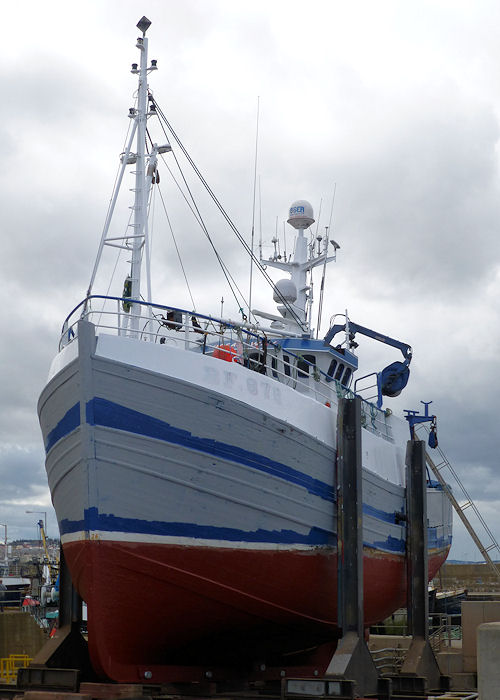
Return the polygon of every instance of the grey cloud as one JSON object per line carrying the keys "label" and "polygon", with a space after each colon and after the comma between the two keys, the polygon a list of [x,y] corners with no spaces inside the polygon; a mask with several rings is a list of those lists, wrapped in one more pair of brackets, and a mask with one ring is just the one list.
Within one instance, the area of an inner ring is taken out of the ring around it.
{"label": "grey cloud", "polygon": [[[322,227],[327,223],[333,184],[337,183],[333,236],[342,245],[325,300],[328,313],[351,308],[356,320],[412,343],[415,351],[411,383],[395,409],[419,407],[420,399],[433,398],[439,417],[441,443],[474,495],[489,503],[500,500],[494,486],[497,468],[495,379],[500,368],[492,357],[463,355],[468,336],[456,332],[480,310],[494,345],[499,318],[486,291],[499,265],[498,96],[492,67],[499,59],[496,39],[484,24],[484,12],[424,5],[422,22],[413,23],[417,5],[392,13],[385,7],[379,45],[362,46],[365,35],[352,24],[354,9],[333,12],[331,3],[314,2],[304,28],[317,27],[318,35],[308,34],[297,51],[302,5],[294,2],[269,7],[259,1],[243,11],[232,3],[152,3],[144,11],[154,21],[150,34],[160,70],[150,78],[156,96],[207,179],[248,241],[250,231],[256,96],[261,95],[259,173],[261,180],[263,236],[269,244],[277,217],[280,234],[288,205],[297,198],[311,199],[316,209],[323,196]],[[27,496],[49,502],[42,468],[43,452],[36,416],[36,402],[54,352],[63,316],[81,299],[87,287],[122,142],[131,87],[127,64],[136,58],[134,44],[137,5],[123,0],[106,4],[89,2],[76,18],[58,14],[77,38],[78,23],[96,29],[67,61],[52,52],[48,42],[33,42],[22,65],[0,67],[4,108],[0,134],[5,167],[0,177],[1,236],[8,303],[2,304],[2,376],[0,473],[10,484],[0,508],[9,522],[23,524],[18,507],[7,504],[23,497],[21,484],[28,482]],[[177,201],[164,166],[160,166],[161,182],[199,310],[218,310],[222,295],[230,308],[229,293],[202,233]],[[157,201],[154,265],[160,282],[160,302],[189,304],[168,229],[160,230],[161,208]],[[215,242],[246,294],[249,266],[242,251],[205,198],[201,207]],[[375,369],[394,358],[370,347],[362,359]],[[430,72],[422,57],[424,37],[437,58]],[[262,285],[253,298],[272,311],[271,295]],[[398,72],[397,51],[404,48],[404,71]],[[113,291],[121,290],[123,270],[119,270]],[[471,331],[470,342],[484,347],[488,336],[479,341]],[[95,291],[107,291],[103,274]],[[381,58],[378,54],[386,46],[394,51]],[[387,72],[376,75],[372,61]],[[97,72],[96,51],[104,70]],[[101,43],[104,27],[110,40]],[[464,317],[453,314],[459,304]]]}
{"label": "grey cloud", "polygon": [[[357,256],[356,263],[362,280],[370,267],[374,271],[379,267],[386,287],[400,293],[417,292],[429,296],[437,294],[451,299],[472,293],[491,272],[499,251],[496,230],[499,212],[495,148],[498,137],[498,125],[490,111],[466,119],[457,115],[451,124],[443,124],[431,118],[417,132],[410,134],[405,127],[383,140],[379,153],[346,168],[339,197],[336,219],[340,230],[346,229],[346,238],[355,241]],[[468,146],[472,135],[473,147]]]}
{"label": "grey cloud", "polygon": [[41,492],[46,490],[46,477],[44,471],[41,450],[29,449],[24,449],[18,446],[12,445],[1,449],[0,456],[0,476],[3,485],[0,506],[4,506],[13,499],[24,500],[28,501],[34,497],[36,498]]}

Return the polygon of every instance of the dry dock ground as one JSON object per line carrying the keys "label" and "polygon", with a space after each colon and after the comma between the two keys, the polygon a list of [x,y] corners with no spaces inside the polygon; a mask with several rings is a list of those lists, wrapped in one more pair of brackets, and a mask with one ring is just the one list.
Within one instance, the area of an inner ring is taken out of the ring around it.
{"label": "dry dock ground", "polygon": [[[442,674],[451,677],[450,694],[442,697],[467,698],[476,697],[477,679],[477,627],[484,622],[500,622],[500,583],[485,564],[446,564],[433,582],[438,589],[449,590],[467,589],[467,599],[462,604],[462,634],[456,638],[445,635],[434,647],[437,660]],[[81,683],[77,693],[67,693],[31,690],[23,693],[16,689],[15,682],[5,683],[5,679],[0,679],[0,698],[12,698],[17,695],[25,700],[113,700],[154,697],[180,700],[181,694],[169,692],[167,688],[157,688],[139,685],[95,684]],[[30,614],[15,610],[7,610],[0,614],[0,659],[12,654],[26,655],[33,658],[45,643],[47,637]],[[393,649],[403,655],[411,640],[407,637],[389,635],[370,635],[369,650]],[[227,700],[231,697],[242,699],[246,694],[218,694],[214,697]],[[208,697],[212,694],[200,688],[198,697]],[[255,696],[265,700],[265,695]]]}

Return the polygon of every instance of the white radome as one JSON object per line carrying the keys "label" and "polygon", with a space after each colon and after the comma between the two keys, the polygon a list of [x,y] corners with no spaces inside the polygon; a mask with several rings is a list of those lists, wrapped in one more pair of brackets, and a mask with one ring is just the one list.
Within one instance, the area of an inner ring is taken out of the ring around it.
{"label": "white radome", "polygon": [[276,303],[282,303],[283,299],[288,302],[294,303],[297,298],[297,291],[296,287],[294,283],[291,279],[282,279],[276,282],[275,287],[273,294],[273,298]]}
{"label": "white radome", "polygon": [[296,200],[291,206],[289,210],[289,217],[287,221],[290,225],[297,229],[307,229],[315,221],[313,211],[312,205],[305,200]]}

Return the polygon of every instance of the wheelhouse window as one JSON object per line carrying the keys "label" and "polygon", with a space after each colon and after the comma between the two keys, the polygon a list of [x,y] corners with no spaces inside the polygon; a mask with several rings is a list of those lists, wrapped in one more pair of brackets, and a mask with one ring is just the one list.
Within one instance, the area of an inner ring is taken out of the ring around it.
{"label": "wheelhouse window", "polygon": [[277,379],[278,377],[278,373],[277,369],[278,365],[278,362],[276,357],[272,357],[271,359],[272,373],[273,378]]}
{"label": "wheelhouse window", "polygon": [[308,377],[310,369],[316,365],[316,356],[307,354],[299,358],[297,362],[298,376],[302,378]]}
{"label": "wheelhouse window", "polygon": [[348,386],[350,382],[352,374],[352,369],[348,367],[345,370],[342,380],[342,384],[345,386]]}
{"label": "wheelhouse window", "polygon": [[343,374],[345,368],[343,363],[339,363],[335,375],[335,379],[338,381],[340,381]]}
{"label": "wheelhouse window", "polygon": [[335,358],[331,360],[327,373],[326,381],[329,382],[333,381],[334,377],[334,374],[338,363],[336,359]]}
{"label": "wheelhouse window", "polygon": [[291,373],[290,368],[290,357],[287,355],[283,355],[284,371],[285,376],[290,376]]}
{"label": "wheelhouse window", "polygon": [[263,356],[259,351],[254,351],[249,353],[248,358],[248,367],[254,371],[258,371],[261,369]]}

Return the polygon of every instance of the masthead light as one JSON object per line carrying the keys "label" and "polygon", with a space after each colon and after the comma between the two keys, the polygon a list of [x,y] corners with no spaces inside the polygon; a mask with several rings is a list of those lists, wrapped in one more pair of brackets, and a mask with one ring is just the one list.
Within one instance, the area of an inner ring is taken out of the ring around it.
{"label": "masthead light", "polygon": [[143,16],[139,21],[136,26],[137,26],[141,32],[142,31],[144,35],[152,23],[151,22],[147,17]]}

